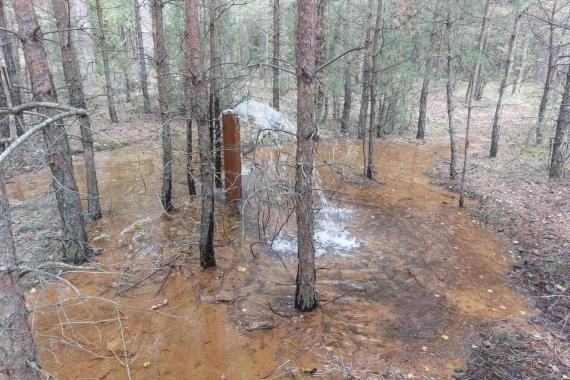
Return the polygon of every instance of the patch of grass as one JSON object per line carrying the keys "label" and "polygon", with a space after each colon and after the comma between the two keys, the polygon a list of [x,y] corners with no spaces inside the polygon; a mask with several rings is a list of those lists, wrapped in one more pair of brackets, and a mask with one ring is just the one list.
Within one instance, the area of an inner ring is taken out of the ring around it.
{"label": "patch of grass", "polygon": [[561,379],[569,374],[570,369],[564,359],[564,353],[568,348],[547,333],[537,330],[532,326],[518,326],[502,323],[502,324],[486,328],[472,344],[469,356],[469,367],[462,379],[466,380],[507,379],[511,380],[542,379]]}

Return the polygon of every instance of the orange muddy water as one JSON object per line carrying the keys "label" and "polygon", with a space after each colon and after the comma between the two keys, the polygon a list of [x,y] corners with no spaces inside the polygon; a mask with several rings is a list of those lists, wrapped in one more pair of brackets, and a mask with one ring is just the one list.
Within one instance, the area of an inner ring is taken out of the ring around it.
{"label": "orange muddy water", "polygon": [[[186,185],[176,182],[174,202],[178,210],[169,217],[162,217],[158,195],[160,187],[160,157],[129,149],[96,154],[99,182],[105,212],[103,220],[90,224],[89,233],[93,246],[105,249],[89,266],[101,268],[104,272],[85,271],[65,274],[66,282],[53,283],[28,294],[28,303],[44,369],[63,379],[274,379],[311,377],[374,379],[398,371],[410,378],[448,378],[465,366],[464,350],[468,336],[478,330],[476,325],[500,318],[521,318],[530,312],[525,298],[508,286],[506,274],[512,261],[508,242],[468,218],[456,206],[456,195],[430,184],[424,172],[432,166],[437,153],[432,146],[378,143],[376,161],[380,183],[366,182],[359,174],[362,160],[360,145],[321,141],[319,149],[320,177],[324,187],[334,189],[343,207],[351,210],[351,218],[345,221],[346,231],[359,242],[358,248],[339,254],[330,251],[317,258],[317,286],[321,307],[311,313],[299,314],[293,308],[295,257],[270,255],[255,245],[256,233],[220,201],[216,215],[216,269],[203,271],[199,265],[197,246],[200,201],[186,197]],[[46,180],[37,175],[17,177],[8,188],[13,199],[24,200],[49,190]],[[78,162],[78,182],[83,182]]]}

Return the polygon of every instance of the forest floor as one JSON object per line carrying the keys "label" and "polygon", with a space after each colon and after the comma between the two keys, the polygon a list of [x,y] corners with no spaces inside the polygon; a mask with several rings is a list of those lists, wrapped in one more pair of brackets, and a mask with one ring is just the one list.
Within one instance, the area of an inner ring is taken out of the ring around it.
{"label": "forest floor", "polygon": [[[570,191],[568,182],[552,183],[546,177],[548,146],[533,147],[531,129],[534,109],[528,106],[528,94],[506,101],[500,158],[487,159],[488,137],[494,109],[494,99],[483,98],[474,114],[467,193],[478,201],[469,203],[466,216],[455,207],[457,183],[447,180],[447,130],[445,100],[436,87],[428,113],[428,141],[420,144],[410,137],[414,126],[377,144],[379,185],[367,185],[358,174],[358,142],[322,143],[321,160],[337,148],[353,169],[342,183],[343,201],[359,214],[350,229],[362,242],[355,256],[321,257],[319,277],[323,306],[318,313],[304,316],[292,310],[288,270],[295,272],[293,257],[280,262],[250,250],[251,236],[240,235],[241,221],[220,205],[217,238],[218,270],[202,273],[195,256],[185,257],[196,238],[199,202],[185,195],[184,154],[183,121],[173,120],[175,155],[175,214],[163,219],[157,197],[160,161],[160,123],[157,115],[142,115],[135,107],[122,105],[119,124],[109,124],[104,106],[98,104],[93,115],[99,173],[105,217],[88,228],[91,241],[101,254],[85,270],[68,272],[64,278],[74,286],[47,284],[42,276],[28,282],[28,299],[45,368],[62,378],[173,378],[192,375],[196,378],[297,378],[318,375],[328,378],[368,378],[564,379],[570,376],[569,325],[570,275]],[[57,217],[48,177],[37,162],[42,150],[32,145],[25,173],[12,178],[9,185],[19,260],[29,267],[57,261]],[[81,155],[75,155],[78,183],[84,184]],[[285,97],[285,113],[292,118],[295,98]],[[80,154],[76,128],[71,126],[72,149]],[[465,110],[459,105],[457,115],[460,141]],[[430,185],[422,173],[429,173],[431,181],[451,191]],[[322,133],[334,136],[332,122]]]}
{"label": "forest floor", "polygon": [[[547,174],[549,163],[549,144],[534,145],[534,124],[537,100],[531,98],[533,93],[527,93],[509,97],[503,111],[503,127],[499,158],[489,159],[490,133],[496,102],[494,97],[484,97],[476,106],[471,133],[471,143],[466,187],[468,195],[478,200],[477,204],[468,208],[469,212],[488,228],[498,232],[512,241],[516,260],[509,274],[513,286],[531,295],[541,313],[530,319],[530,324],[523,327],[502,321],[486,325],[480,334],[478,348],[471,351],[469,378],[566,378],[570,367],[570,218],[570,172],[567,168],[567,179],[560,182],[549,181]],[[440,95],[431,100],[430,125],[436,127],[428,141],[435,143],[448,142],[445,97]],[[433,182],[458,192],[459,183],[449,179],[449,160],[446,154],[429,173]],[[558,108],[552,107],[547,136],[553,136]],[[460,106],[456,116],[462,127],[466,118],[466,109]],[[463,141],[465,131],[461,127],[459,137]]]}

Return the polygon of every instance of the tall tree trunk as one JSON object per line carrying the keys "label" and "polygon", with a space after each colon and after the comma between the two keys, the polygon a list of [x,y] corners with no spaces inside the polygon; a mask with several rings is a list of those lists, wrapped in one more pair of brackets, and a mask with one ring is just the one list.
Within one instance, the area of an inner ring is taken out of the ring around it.
{"label": "tall tree trunk", "polygon": [[501,123],[501,119],[503,104],[503,99],[505,91],[508,85],[508,80],[510,75],[516,47],[518,34],[519,35],[520,21],[524,12],[517,10],[517,12],[513,29],[510,39],[508,55],[505,67],[503,78],[500,85],[498,99],[493,123],[490,153],[490,157],[493,158],[497,156],[498,152]]}
{"label": "tall tree trunk", "polygon": [[0,242],[0,300],[0,332],[0,348],[0,378],[8,380],[35,379],[41,379],[34,367],[40,367],[39,359],[27,320],[28,313],[26,308],[23,291],[19,283],[15,248],[13,238],[9,204],[2,171],[0,167]]}
{"label": "tall tree trunk", "polygon": [[[70,5],[68,0],[52,0],[53,7],[56,20],[56,25],[59,31],[60,45],[62,60],[63,71],[69,95],[70,103],[74,107],[86,109],[87,108],[80,70],[74,43],[71,24],[70,26]],[[81,116],[80,121],[80,129],[82,146],[83,148],[87,187],[88,201],[88,210],[90,218],[94,220],[101,218],[102,214],[100,205],[93,145],[93,138],[89,116]]]}
{"label": "tall tree trunk", "polygon": [[557,50],[555,47],[554,35],[555,29],[555,17],[557,10],[558,1],[554,0],[549,20],[548,59],[546,77],[540,104],[538,112],[537,123],[535,134],[537,144],[543,144],[543,135],[545,120],[545,115],[550,94],[551,84],[557,59]]}
{"label": "tall tree trunk", "polygon": [[79,61],[81,77],[84,81],[84,85],[89,92],[96,83],[95,49],[93,41],[90,18],[90,5],[88,1],[82,0],[72,0],[72,4],[70,4],[72,12],[73,20],[70,24],[75,28],[79,28],[76,32],[76,37],[77,45],[80,57]]}
{"label": "tall tree trunk", "polygon": [[[344,84],[344,96],[342,114],[340,122],[341,126],[341,131],[343,134],[347,134],[349,130],[349,123],[352,104],[352,81],[351,70],[352,62],[348,55],[344,57],[344,70],[343,74]],[[344,32],[346,40],[350,44],[352,37],[352,23],[351,16],[352,7],[350,0],[346,0],[346,17],[347,21],[345,24],[345,32]]]}
{"label": "tall tree trunk", "polygon": [[520,59],[520,64],[515,81],[513,85],[512,91],[512,95],[519,94],[521,89],[527,62],[527,58],[529,47],[529,42],[527,37],[523,41],[522,53]]}
{"label": "tall tree trunk", "polygon": [[[14,48],[13,41],[13,37],[7,30],[9,29],[7,20],[4,0],[0,0],[0,29],[0,42],[1,44],[7,71],[7,86],[11,101],[13,107],[22,104],[21,90],[20,89],[18,74],[19,67],[17,64],[17,44]],[[16,115],[15,118],[17,136],[20,136],[25,132],[24,123],[22,115]]]}
{"label": "tall tree trunk", "polygon": [[448,130],[450,138],[450,178],[455,179],[458,173],[457,162],[457,133],[454,124],[454,111],[455,107],[453,97],[453,84],[454,80],[453,75],[453,67],[452,44],[451,46],[452,37],[451,0],[447,0],[446,39],[447,58],[446,65],[447,82],[446,85],[447,109],[448,119]]}
{"label": "tall tree trunk", "polygon": [[[65,261],[79,264],[85,261],[92,253],[87,241],[81,203],[73,171],[72,158],[66,131],[63,125],[59,123],[55,123],[43,129],[43,134],[49,154],[49,165],[53,179],[53,186],[62,223],[63,237],[62,236],[64,257]],[[43,45],[41,29],[34,9],[33,0],[15,0],[13,4],[19,27],[19,32],[30,77],[35,101],[46,102],[57,102],[57,98],[48,64],[46,52]],[[47,109],[39,109],[39,112],[49,117],[54,115],[55,111]]]}
{"label": "tall tree trunk", "polygon": [[380,50],[379,44],[380,34],[382,33],[383,21],[383,0],[378,0],[377,9],[376,22],[374,31],[373,46],[372,55],[373,53],[370,82],[370,117],[368,129],[368,155],[366,173],[366,177],[370,180],[376,179],[376,171],[374,167],[374,132],[377,128],[375,119],[376,117],[376,105],[377,93],[376,89],[378,81]]}
{"label": "tall tree trunk", "polygon": [[103,16],[101,4],[100,0],[95,0],[98,21],[100,30],[99,31],[99,43],[103,62],[106,86],[106,92],[108,107],[109,115],[112,123],[117,123],[118,119],[116,111],[113,93],[112,82],[110,71],[108,53],[108,48],[106,40],[105,31],[105,23]]}
{"label": "tall tree trunk", "polygon": [[[326,23],[326,14],[329,0],[316,0],[317,6],[317,18],[316,41],[316,47],[315,66],[318,67],[326,60],[327,46],[326,36],[327,32]],[[326,120],[328,109],[326,111],[323,116],[323,107],[328,107],[325,97],[323,82],[317,81],[316,92],[316,108],[315,112],[316,121]],[[317,73],[317,79],[319,76]]]}
{"label": "tall tree trunk", "polygon": [[[8,146],[10,142],[10,127],[9,118],[5,116],[0,117],[0,153],[2,153]],[[8,104],[3,82],[2,79],[2,75],[0,75],[0,108],[8,108]]]}
{"label": "tall tree trunk", "polygon": [[481,69],[481,57],[485,50],[485,46],[489,28],[489,17],[492,7],[493,0],[487,0],[485,4],[484,12],[482,20],[481,28],[478,41],[478,45],[476,63],[471,73],[465,97],[465,101],[467,104],[467,100],[470,95],[475,93],[472,88],[474,86],[480,81]]}
{"label": "tall tree trunk", "polygon": [[193,120],[197,121],[198,127],[200,158],[200,164],[202,184],[201,194],[202,198],[202,210],[199,247],[201,264],[205,269],[216,265],[214,253],[213,237],[214,233],[214,178],[213,153],[210,135],[207,111],[207,92],[203,77],[202,50],[200,39],[199,23],[198,19],[199,11],[198,0],[186,0],[186,30],[188,41],[188,48],[189,66],[192,82],[191,110]]}
{"label": "tall tree trunk", "polygon": [[[484,87],[486,83],[483,78],[484,78],[483,71],[483,66],[480,62],[475,72],[474,87],[474,99],[478,101],[482,99],[483,95]],[[485,32],[483,42],[482,55],[485,56],[486,54],[489,41],[489,33],[490,25],[488,22],[487,27]]]}
{"label": "tall tree trunk", "polygon": [[549,174],[550,179],[559,180],[564,177],[564,166],[570,155],[570,146],[569,148],[570,138],[570,69],[568,69],[566,79],[565,89],[561,103],[557,123],[555,137],[553,143],[551,160]]}
{"label": "tall tree trunk", "polygon": [[162,125],[162,138],[163,156],[162,179],[161,202],[164,211],[169,212],[173,210],[172,199],[172,155],[171,132],[169,123],[168,108],[168,93],[166,80],[166,76],[168,71],[163,24],[163,5],[162,0],[151,0],[152,26],[155,57],[155,66],[157,74],[157,80],[159,107]]}
{"label": "tall tree trunk", "polygon": [[366,126],[366,122],[368,118],[369,100],[370,88],[369,90],[370,76],[370,51],[372,43],[371,38],[371,25],[373,14],[372,15],[373,7],[373,1],[369,0],[368,13],[367,11],[365,27],[366,26],[363,54],[362,77],[362,94],[360,102],[360,106],[358,126],[358,136],[361,140],[365,138]]}
{"label": "tall tree trunk", "polygon": [[[129,65],[125,63],[123,66],[123,80],[125,84],[125,92],[126,102],[129,103],[131,102],[130,84],[129,71]],[[130,59],[129,54],[128,38],[123,25],[119,25],[118,31],[125,54],[128,60]]]}
{"label": "tall tree trunk", "polygon": [[280,5],[279,0],[273,0],[273,59],[272,66],[273,64],[272,73],[273,74],[272,81],[272,104],[274,109],[279,110],[279,95],[279,87],[280,45]]}
{"label": "tall tree trunk", "polygon": [[193,119],[193,111],[192,107],[193,103],[193,91],[192,87],[193,85],[192,72],[190,68],[190,59],[189,44],[186,44],[185,49],[186,66],[184,82],[185,83],[184,90],[186,105],[185,109],[186,117],[185,124],[186,122],[186,164],[187,186],[189,195],[192,196],[196,195],[196,189],[192,166],[193,160],[193,133],[192,129]]}
{"label": "tall tree trunk", "polygon": [[435,55],[434,49],[436,45],[438,35],[437,31],[438,23],[438,19],[437,15],[439,6],[439,0],[435,3],[435,10],[432,28],[430,34],[430,41],[427,60],[424,72],[419,107],[419,114],[417,126],[417,132],[416,139],[424,139],[426,131],[426,124],[427,104],[431,80],[432,71]]}
{"label": "tall tree trunk", "polygon": [[316,305],[315,280],[316,282],[315,259],[314,230],[313,189],[313,171],[314,141],[316,130],[314,109],[315,103],[315,79],[316,41],[317,18],[315,6],[315,0],[298,0],[297,45],[297,121],[298,119],[296,162],[296,179],[295,188],[297,197],[296,217],[297,221],[298,259],[298,269],[296,283],[295,306],[304,312],[313,309]]}
{"label": "tall tree trunk", "polygon": [[214,155],[215,175],[215,185],[218,189],[222,187],[221,163],[222,145],[221,127],[219,118],[221,113],[220,105],[219,88],[220,72],[218,63],[217,40],[217,27],[216,23],[217,15],[217,0],[210,0],[209,13],[209,31],[210,53],[210,95],[209,110],[212,140],[214,141],[215,157]]}
{"label": "tall tree trunk", "polygon": [[150,100],[148,92],[147,75],[146,63],[145,56],[144,43],[142,31],[141,19],[140,6],[139,0],[133,0],[134,5],[135,17],[136,41],[137,48],[138,52],[138,58],[140,67],[139,74],[139,79],[142,93],[143,97],[143,113],[151,113],[151,109]]}

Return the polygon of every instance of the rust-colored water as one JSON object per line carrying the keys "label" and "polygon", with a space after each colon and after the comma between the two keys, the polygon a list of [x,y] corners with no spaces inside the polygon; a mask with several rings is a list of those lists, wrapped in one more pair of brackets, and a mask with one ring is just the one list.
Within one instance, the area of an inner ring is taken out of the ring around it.
{"label": "rust-colored water", "polygon": [[[185,198],[185,186],[177,183],[175,203],[179,209],[169,218],[162,217],[158,199],[160,163],[155,156],[119,151],[101,153],[97,155],[101,192],[107,212],[102,220],[89,227],[93,245],[105,250],[93,263],[109,273],[73,273],[65,276],[81,293],[79,298],[66,284],[51,285],[28,295],[36,337],[45,369],[64,379],[92,378],[133,379],[226,379],[284,378],[307,375],[313,368],[326,379],[349,377],[372,379],[395,367],[417,378],[448,378],[465,363],[462,351],[466,335],[476,330],[476,324],[499,318],[518,317],[529,312],[524,298],[508,287],[505,275],[510,265],[509,244],[467,218],[457,209],[455,195],[430,184],[424,173],[432,164],[435,153],[430,146],[378,143],[376,163],[381,183],[369,183],[353,172],[362,162],[359,145],[333,142],[320,142],[319,163],[336,164],[319,169],[324,188],[334,188],[344,207],[352,209],[352,217],[346,224],[348,231],[360,241],[360,247],[346,255],[327,254],[317,258],[318,295],[323,306],[311,313],[300,315],[293,309],[295,258],[285,256],[282,261],[253,247],[254,233],[248,230],[242,235],[241,220],[220,204],[216,219],[217,269],[201,271],[195,245],[186,256],[191,242],[196,242],[199,201]],[[31,184],[21,177],[10,186],[11,195],[20,200],[46,190],[44,179]],[[166,267],[132,289],[128,287],[161,267]],[[165,300],[169,303],[155,310],[151,308]]]}

